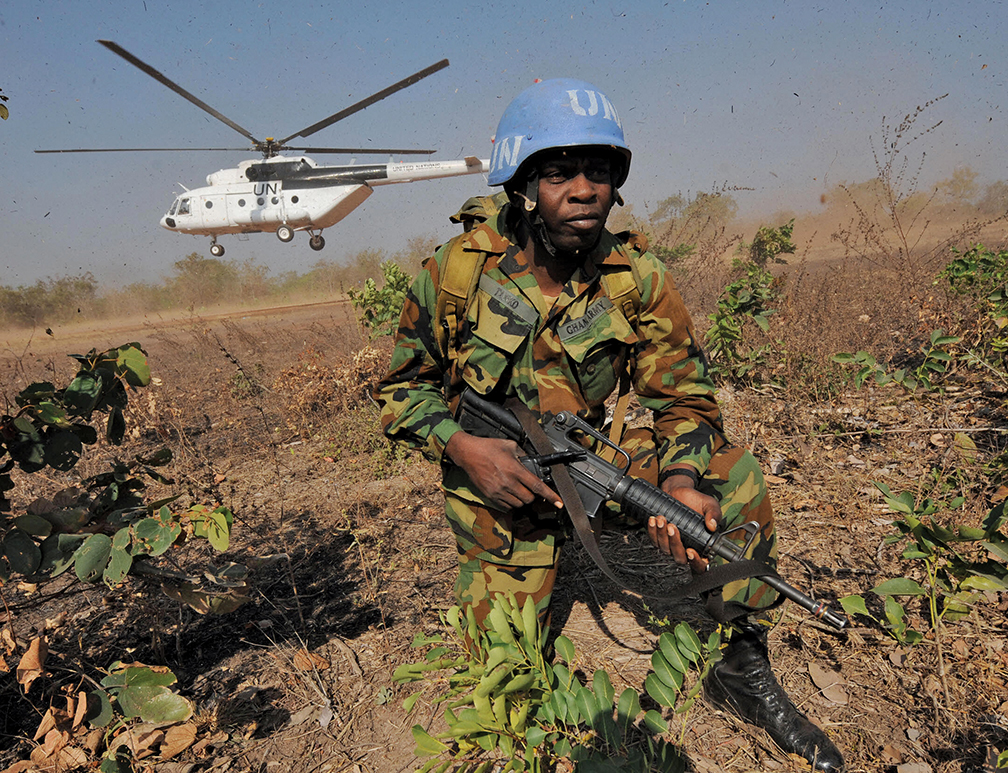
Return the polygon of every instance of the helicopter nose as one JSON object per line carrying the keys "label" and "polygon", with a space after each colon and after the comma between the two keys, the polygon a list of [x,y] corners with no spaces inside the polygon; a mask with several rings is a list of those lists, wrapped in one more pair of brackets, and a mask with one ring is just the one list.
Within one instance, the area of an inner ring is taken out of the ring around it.
{"label": "helicopter nose", "polygon": [[166,215],[161,218],[160,224],[163,228],[170,229],[174,229],[176,226],[175,219]]}

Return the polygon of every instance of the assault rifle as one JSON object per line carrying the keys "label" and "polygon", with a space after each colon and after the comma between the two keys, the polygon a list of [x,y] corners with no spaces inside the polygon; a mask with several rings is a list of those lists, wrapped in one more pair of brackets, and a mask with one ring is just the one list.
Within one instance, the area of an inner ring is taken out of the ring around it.
{"label": "assault rifle", "polygon": [[[522,465],[549,485],[554,485],[553,465],[564,465],[590,519],[596,517],[602,505],[610,500],[620,505],[624,512],[640,522],[646,522],[650,516],[663,517],[678,529],[684,546],[695,550],[703,557],[719,556],[731,562],[745,559],[745,553],[759,530],[758,524],[751,522],[728,532],[709,532],[702,516],[647,481],[629,475],[630,459],[627,453],[578,416],[566,411],[559,413],[545,425],[532,422],[545,433],[543,438],[535,427],[524,428],[521,421],[511,410],[483,399],[468,389],[461,395],[457,418],[464,431],[480,437],[493,437],[512,440],[528,454],[521,458]],[[840,631],[847,625],[847,619],[833,612],[824,602],[815,600],[774,574],[759,574],[757,578]],[[585,442],[593,442],[610,449],[615,465],[587,448]],[[727,535],[741,530],[749,536],[746,543],[740,546]]]}

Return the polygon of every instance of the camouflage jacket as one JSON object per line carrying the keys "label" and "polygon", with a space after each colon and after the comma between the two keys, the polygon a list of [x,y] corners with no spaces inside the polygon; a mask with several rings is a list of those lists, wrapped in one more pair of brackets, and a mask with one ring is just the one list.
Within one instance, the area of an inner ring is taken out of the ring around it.
{"label": "camouflage jacket", "polygon": [[[507,204],[498,214],[439,248],[414,282],[406,298],[388,374],[375,389],[385,435],[423,452],[431,461],[440,462],[448,440],[460,428],[452,416],[459,394],[467,386],[501,401],[516,396],[543,420],[563,410],[575,412],[599,428],[605,420],[605,399],[618,388],[619,377],[629,362],[632,385],[642,406],[653,411],[656,431],[662,440],[660,467],[686,462],[702,473],[707,467],[715,438],[722,433],[720,415],[705,359],[681,296],[661,263],[650,252],[641,252],[607,231],[581,268],[577,269],[554,304],[548,305],[520,248],[510,240]],[[479,250],[487,255],[477,291],[458,330],[455,356],[439,347],[433,334],[441,268],[454,240],[467,239],[466,249]],[[641,301],[636,329],[608,298],[602,278],[606,273],[630,270],[629,260],[635,260],[640,280]],[[482,501],[459,468],[445,464],[445,488]]]}

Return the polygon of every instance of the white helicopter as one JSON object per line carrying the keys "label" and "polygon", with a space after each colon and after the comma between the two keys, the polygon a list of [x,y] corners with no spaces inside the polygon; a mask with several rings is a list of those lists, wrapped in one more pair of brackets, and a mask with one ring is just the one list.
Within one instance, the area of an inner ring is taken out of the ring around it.
{"label": "white helicopter", "polygon": [[[259,141],[253,135],[114,42],[100,39],[99,43],[250,140],[264,158],[242,161],[237,168],[222,169],[207,176],[207,186],[186,191],[177,197],[159,223],[172,232],[211,236],[210,254],[218,258],[226,252],[216,237],[226,234],[273,232],[283,242],[291,242],[296,231],[308,231],[310,248],[320,250],[326,245],[321,231],[341,221],[370,196],[375,186],[488,172],[489,160],[467,155],[463,160],[335,166],[321,166],[308,156],[279,156],[281,151],[344,154],[429,155],[434,150],[382,148],[296,147],[286,144],[294,139],[311,135],[450,65],[446,58],[280,141],[270,137]],[[35,153],[238,151],[250,148],[81,148],[40,150]]]}

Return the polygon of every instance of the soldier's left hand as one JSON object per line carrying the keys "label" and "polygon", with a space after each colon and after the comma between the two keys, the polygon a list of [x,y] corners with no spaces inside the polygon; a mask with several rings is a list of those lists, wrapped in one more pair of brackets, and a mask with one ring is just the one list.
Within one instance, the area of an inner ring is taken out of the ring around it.
{"label": "soldier's left hand", "polygon": [[[680,564],[688,564],[694,572],[705,572],[708,562],[692,548],[687,548],[683,545],[679,530],[662,516],[652,516],[648,522],[648,535],[651,541],[657,548]],[[706,528],[712,532],[716,531],[722,519],[721,509],[717,500],[694,489],[690,480],[679,476],[673,476],[662,483],[663,491],[691,509],[703,515]]]}

